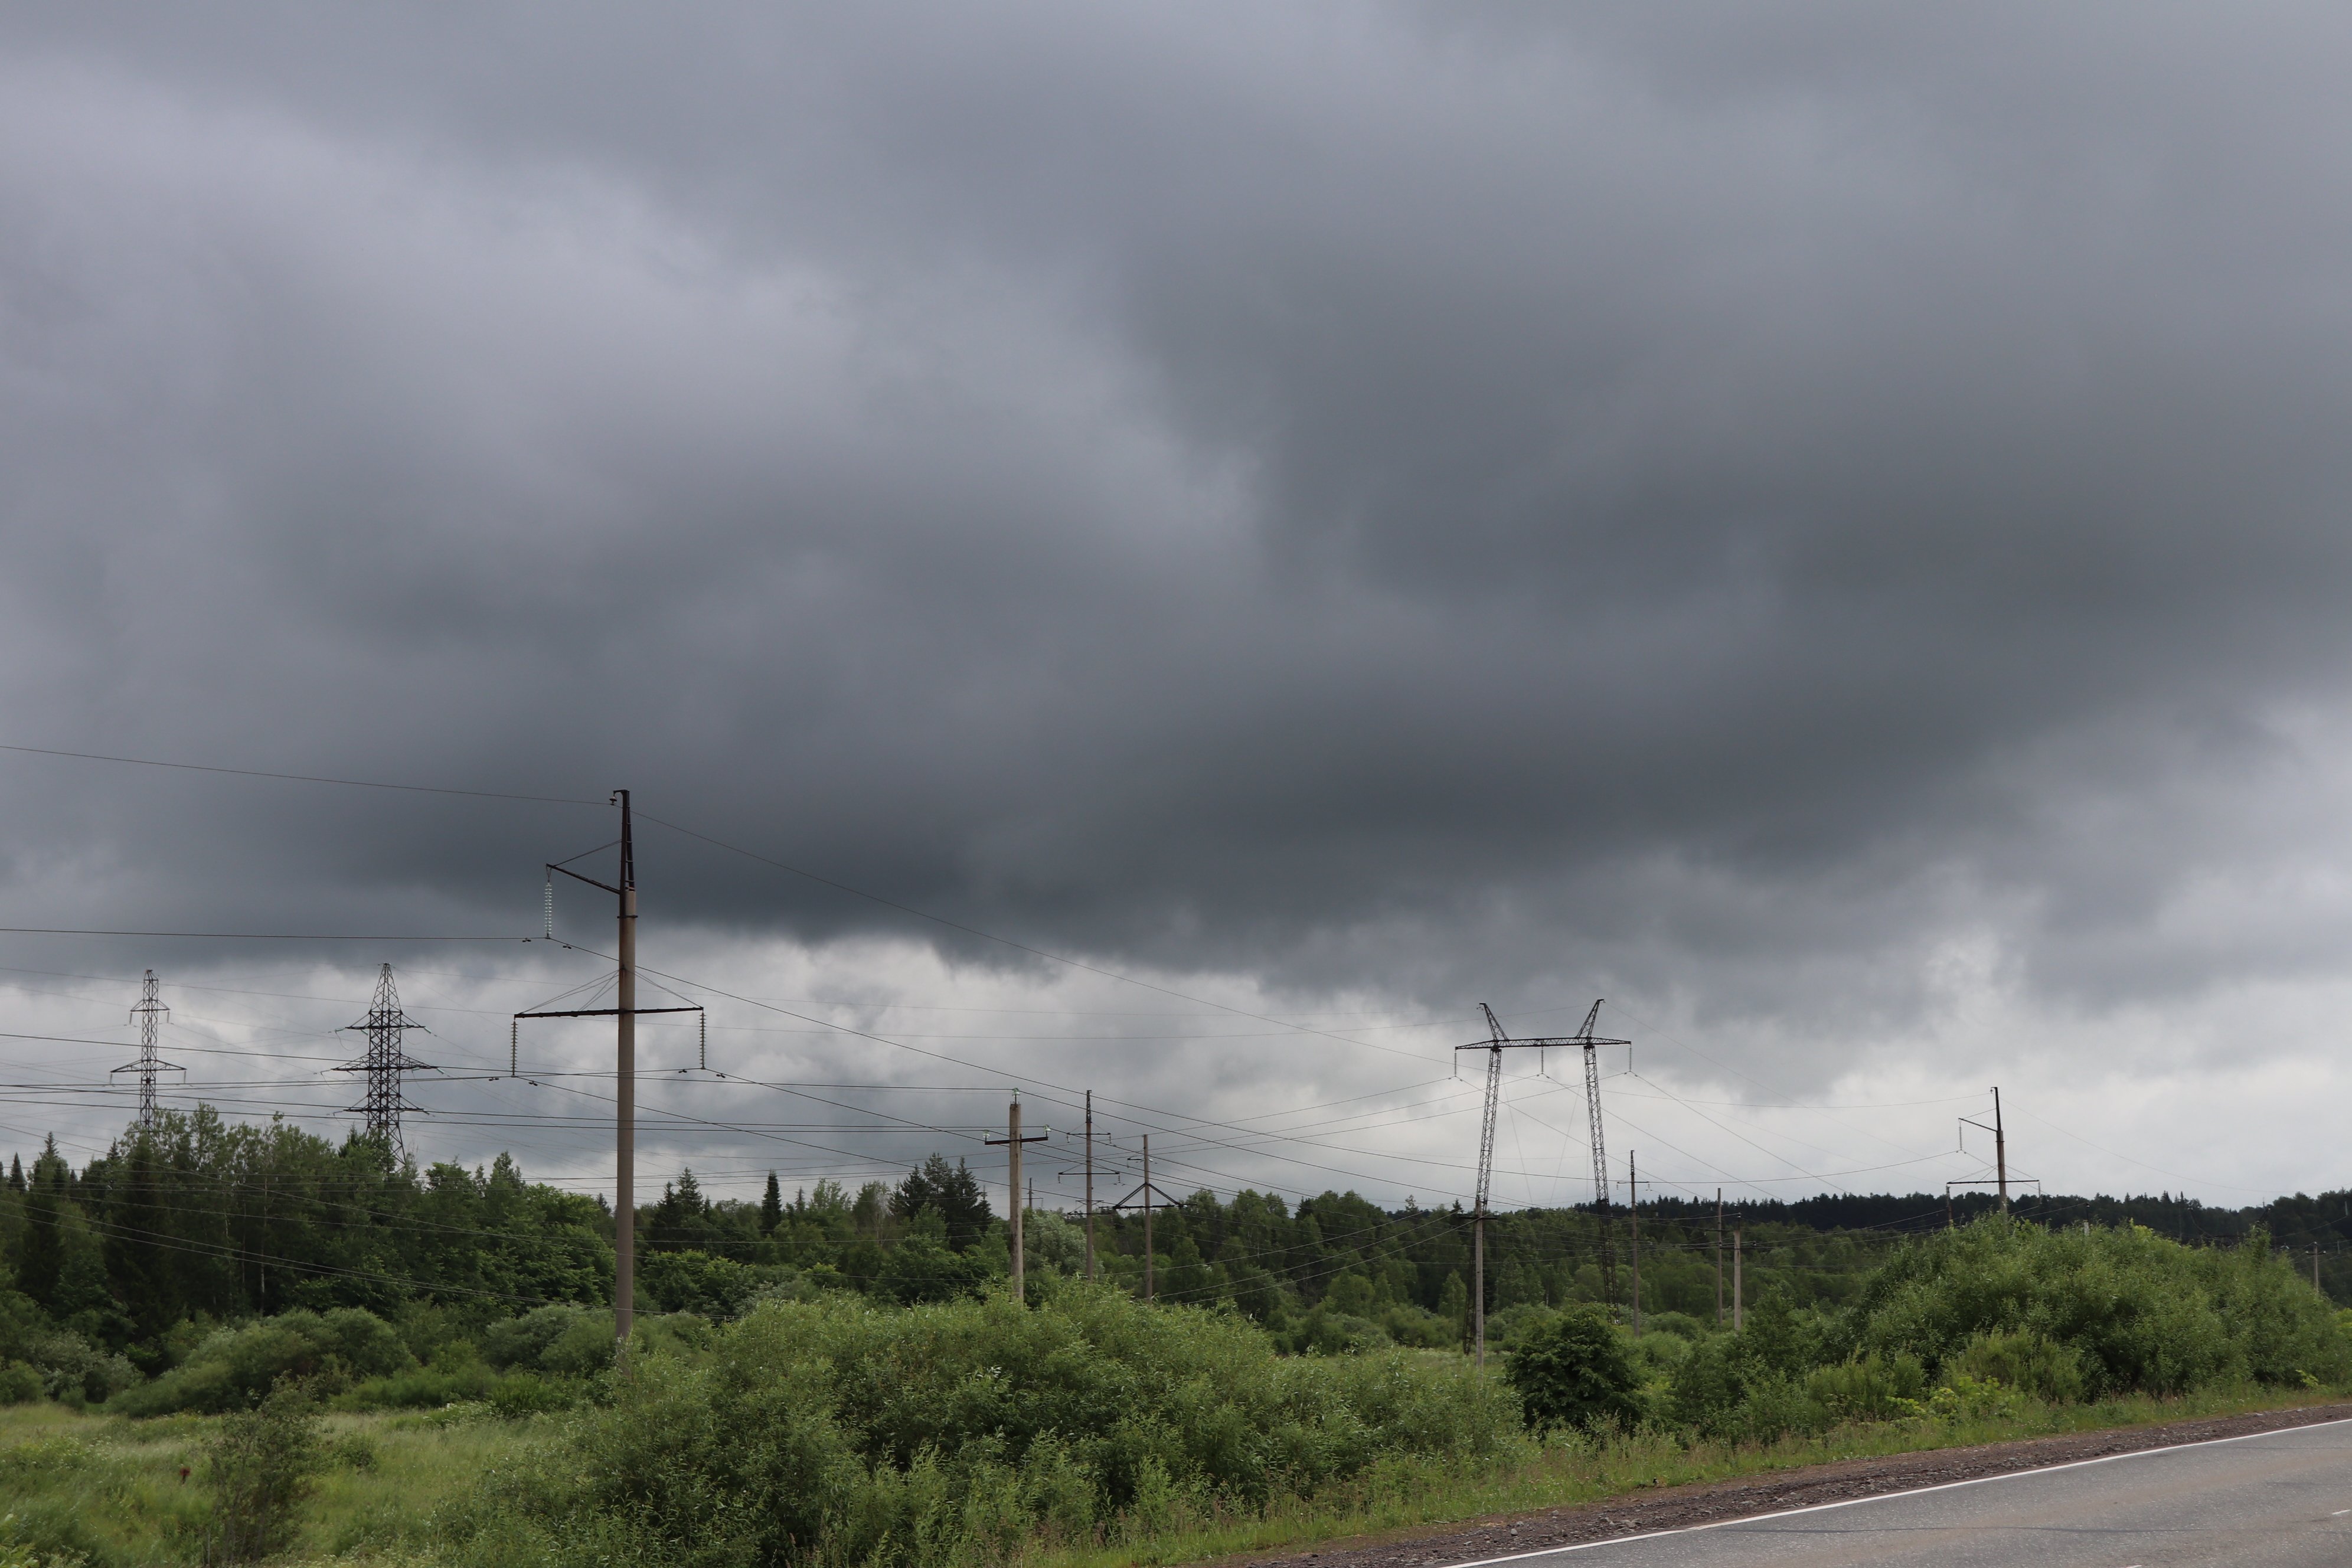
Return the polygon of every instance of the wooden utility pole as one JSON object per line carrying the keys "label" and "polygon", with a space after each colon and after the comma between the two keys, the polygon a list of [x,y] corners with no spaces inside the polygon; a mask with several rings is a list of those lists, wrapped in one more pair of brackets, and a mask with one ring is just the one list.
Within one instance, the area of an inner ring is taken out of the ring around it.
{"label": "wooden utility pole", "polygon": [[1024,1240],[1024,1191],[1022,1169],[1022,1151],[1024,1143],[1045,1142],[1050,1132],[1024,1137],[1022,1131],[1022,1108],[1016,1094],[1008,1110],[1008,1137],[1002,1139],[985,1139],[984,1143],[1009,1147],[1008,1202],[1011,1211],[1010,1223],[1011,1295],[1015,1304],[1025,1304]]}
{"label": "wooden utility pole", "polygon": [[1722,1193],[1718,1188],[1717,1198],[1717,1218],[1714,1244],[1715,1291],[1718,1330],[1724,1325],[1723,1245],[1724,1221]]}

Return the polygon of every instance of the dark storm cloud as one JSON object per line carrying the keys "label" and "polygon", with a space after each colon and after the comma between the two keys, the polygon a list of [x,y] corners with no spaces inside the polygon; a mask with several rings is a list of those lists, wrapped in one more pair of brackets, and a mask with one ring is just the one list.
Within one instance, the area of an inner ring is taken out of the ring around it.
{"label": "dark storm cloud", "polygon": [[[2277,716],[2343,696],[2348,492],[2345,26],[2332,13],[1847,9],[759,10],[589,18],[577,8],[146,10],[83,6],[13,17],[0,112],[0,397],[6,402],[9,740],[575,795],[631,783],[649,808],[909,900],[1086,952],[1443,996],[1607,978],[1780,1016],[1833,990],[1866,1016],[1905,1009],[1937,942],[1988,927],[2031,944],[2039,982],[2090,998],[2318,961],[2320,944],[2252,944],[2161,919],[2200,879],[2264,881],[2297,850],[2231,810],[2300,765],[2315,741]],[[599,817],[109,773],[11,760],[13,912],[288,921],[505,918],[530,907],[536,861],[595,842]],[[887,916],[658,838],[673,912],[819,935]]]}

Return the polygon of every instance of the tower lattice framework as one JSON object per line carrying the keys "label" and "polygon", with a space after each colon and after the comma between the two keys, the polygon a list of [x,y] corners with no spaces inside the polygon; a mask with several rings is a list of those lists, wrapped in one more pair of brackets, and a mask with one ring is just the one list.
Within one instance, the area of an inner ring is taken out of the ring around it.
{"label": "tower lattice framework", "polygon": [[137,1123],[142,1129],[152,1127],[158,1116],[157,1077],[162,1071],[184,1071],[180,1066],[161,1060],[157,1053],[159,1026],[170,1017],[170,1009],[160,1001],[160,984],[152,968],[145,971],[141,1001],[131,1009],[130,1018],[140,1026],[141,1044],[139,1058],[112,1071],[116,1074],[129,1072],[137,1074],[139,1102]]}
{"label": "tower lattice framework", "polygon": [[346,1028],[366,1034],[366,1050],[362,1058],[336,1070],[365,1074],[365,1094],[362,1102],[345,1109],[363,1115],[363,1135],[382,1142],[396,1161],[405,1156],[401,1120],[404,1111],[424,1112],[404,1098],[403,1074],[409,1070],[427,1070],[429,1065],[409,1058],[404,1051],[404,1033],[410,1029],[424,1029],[424,1026],[406,1017],[401,1006],[391,966],[387,962],[382,965],[376,989],[366,1017]]}

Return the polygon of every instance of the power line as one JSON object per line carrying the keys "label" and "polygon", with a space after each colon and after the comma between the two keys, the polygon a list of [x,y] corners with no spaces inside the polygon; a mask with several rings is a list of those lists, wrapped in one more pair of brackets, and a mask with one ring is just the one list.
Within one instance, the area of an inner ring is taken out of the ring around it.
{"label": "power line", "polygon": [[68,750],[0,743],[0,752],[104,762],[163,769],[361,788],[544,804],[609,806],[608,801],[580,797],[563,797],[295,773],[78,752]]}
{"label": "power line", "polygon": [[87,928],[40,928],[0,926],[0,934],[28,934],[120,938],[350,942],[397,943],[445,942],[529,942],[537,939],[507,935],[363,935],[306,933],[163,931],[143,931]]}

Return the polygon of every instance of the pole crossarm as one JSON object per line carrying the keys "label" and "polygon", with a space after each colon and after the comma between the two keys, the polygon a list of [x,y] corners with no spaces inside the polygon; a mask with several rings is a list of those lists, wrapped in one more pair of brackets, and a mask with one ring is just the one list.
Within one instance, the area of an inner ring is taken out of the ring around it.
{"label": "pole crossarm", "polygon": [[571,870],[565,867],[547,862],[544,868],[551,874],[561,874],[618,897],[624,890],[596,879]]}
{"label": "pole crossarm", "polygon": [[702,1013],[708,1010],[700,1005],[641,1008],[609,1008],[521,1012],[511,1016],[516,1019],[636,1016],[658,1014]]}
{"label": "pole crossarm", "polygon": [[[1132,1207],[1139,1209],[1146,1207],[1171,1207],[1181,1206],[1180,1201],[1170,1197],[1154,1184],[1140,1184],[1123,1198],[1106,1206],[1109,1211],[1118,1211]],[[1136,1202],[1138,1195],[1145,1193],[1148,1187],[1150,1194],[1157,1194],[1157,1201]]]}

